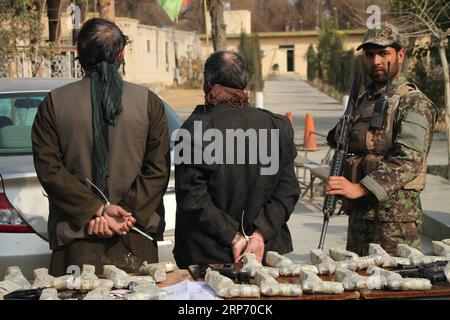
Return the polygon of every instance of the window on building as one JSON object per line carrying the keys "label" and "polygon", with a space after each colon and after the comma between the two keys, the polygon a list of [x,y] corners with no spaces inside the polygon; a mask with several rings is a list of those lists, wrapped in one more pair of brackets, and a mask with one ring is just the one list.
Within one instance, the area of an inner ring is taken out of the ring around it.
{"label": "window on building", "polygon": [[169,55],[168,50],[169,52],[169,45],[167,41],[165,44],[165,54],[166,68],[166,72],[170,71],[169,70]]}
{"label": "window on building", "polygon": [[151,46],[150,45],[150,40],[147,40],[147,52],[150,53]]}
{"label": "window on building", "polygon": [[155,56],[156,58],[156,69],[159,69],[159,34],[160,33],[156,32],[156,45],[155,50],[156,48],[155,54],[156,52]]}

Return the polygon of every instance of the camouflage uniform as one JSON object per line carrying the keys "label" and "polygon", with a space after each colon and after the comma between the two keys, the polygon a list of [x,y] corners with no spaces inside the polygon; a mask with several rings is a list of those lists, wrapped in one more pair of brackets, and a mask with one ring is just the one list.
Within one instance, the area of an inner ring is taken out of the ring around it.
{"label": "camouflage uniform", "polygon": [[[421,233],[422,213],[420,198],[420,191],[423,187],[405,188],[407,184],[416,179],[422,173],[425,178],[426,159],[432,140],[432,130],[437,118],[437,110],[428,98],[407,81],[403,75],[399,74],[389,85],[387,95],[390,108],[396,105],[392,112],[391,147],[380,155],[369,170],[364,162],[368,156],[368,152],[353,156],[349,155],[345,176],[354,182],[359,182],[369,191],[369,195],[355,200],[346,200],[344,204],[344,210],[349,216],[349,222],[347,240],[347,249],[362,255],[368,255],[368,243],[379,243],[389,254],[396,254],[396,246],[400,243],[404,243],[416,248],[420,249],[421,245],[420,237]],[[401,44],[397,31],[389,26],[383,25],[382,30],[369,30],[366,34],[364,43],[357,49],[368,43],[384,46],[390,46],[395,42]],[[386,93],[385,87],[376,92],[375,86],[371,84],[366,89],[364,93],[359,99],[355,109],[356,113],[371,104]],[[350,142],[349,153],[352,153],[352,140],[358,135],[354,124],[349,138]],[[357,179],[349,167],[359,160],[360,165]],[[400,88],[409,90],[406,94],[398,94]],[[385,129],[383,139],[389,139]],[[376,132],[372,135],[376,141]]]}

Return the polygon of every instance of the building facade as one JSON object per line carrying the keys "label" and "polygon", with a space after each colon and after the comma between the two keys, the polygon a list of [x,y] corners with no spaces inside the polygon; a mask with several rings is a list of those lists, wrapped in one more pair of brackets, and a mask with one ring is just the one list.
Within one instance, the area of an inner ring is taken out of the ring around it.
{"label": "building facade", "polygon": [[[317,51],[318,39],[318,35],[316,31],[302,31],[300,32],[266,32],[256,33],[259,38],[262,54],[262,73],[264,78],[272,74],[288,74],[290,73],[300,75],[303,79],[307,79],[307,60],[306,53],[311,44]],[[356,49],[361,42],[365,30],[345,30],[346,37],[343,44],[344,50]],[[228,50],[233,51],[239,51],[240,34],[227,34],[227,42]],[[205,35],[201,35],[203,56],[205,57],[213,52],[212,44],[211,40],[207,41]]]}
{"label": "building facade", "polygon": [[[125,68],[124,79],[133,82],[150,86],[156,90],[182,81],[179,69],[179,62],[183,57],[195,59],[201,55],[201,41],[198,33],[177,30],[170,28],[161,28],[140,24],[138,20],[116,16],[115,22],[128,37],[130,41],[125,50]],[[60,42],[55,46],[53,59],[42,63],[38,76],[43,77],[52,77],[77,78],[82,76],[81,69],[76,59],[76,47],[72,42],[72,32],[70,18],[67,13],[61,13],[60,28]],[[2,77],[32,77],[32,64],[24,57],[20,57],[15,61],[4,65],[0,71]],[[43,34],[43,39],[48,39],[48,24],[47,17],[43,17],[42,22],[44,27]]]}

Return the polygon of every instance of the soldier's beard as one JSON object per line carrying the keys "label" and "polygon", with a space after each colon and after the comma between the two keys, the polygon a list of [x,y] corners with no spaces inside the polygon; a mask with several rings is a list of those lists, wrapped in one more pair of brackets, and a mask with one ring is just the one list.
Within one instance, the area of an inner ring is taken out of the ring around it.
{"label": "soldier's beard", "polygon": [[[377,69],[381,68],[375,66],[370,69],[369,74],[370,77],[373,82],[380,85],[386,85],[388,77],[387,76],[387,70],[383,67],[382,73],[378,70]],[[390,67],[389,78],[392,79],[397,75],[400,69],[400,65],[398,61],[398,57],[397,57],[394,63],[390,65]]]}

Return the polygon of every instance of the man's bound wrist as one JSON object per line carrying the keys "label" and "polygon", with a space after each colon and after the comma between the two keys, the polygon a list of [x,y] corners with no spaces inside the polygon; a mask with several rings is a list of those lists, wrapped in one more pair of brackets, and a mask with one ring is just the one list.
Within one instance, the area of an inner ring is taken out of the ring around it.
{"label": "man's bound wrist", "polygon": [[241,240],[242,236],[239,232],[237,232],[233,239],[231,243],[232,245],[233,246],[234,246]]}
{"label": "man's bound wrist", "polygon": [[104,216],[110,204],[108,203],[107,203],[103,205],[97,210],[96,215],[96,216],[100,217]]}

